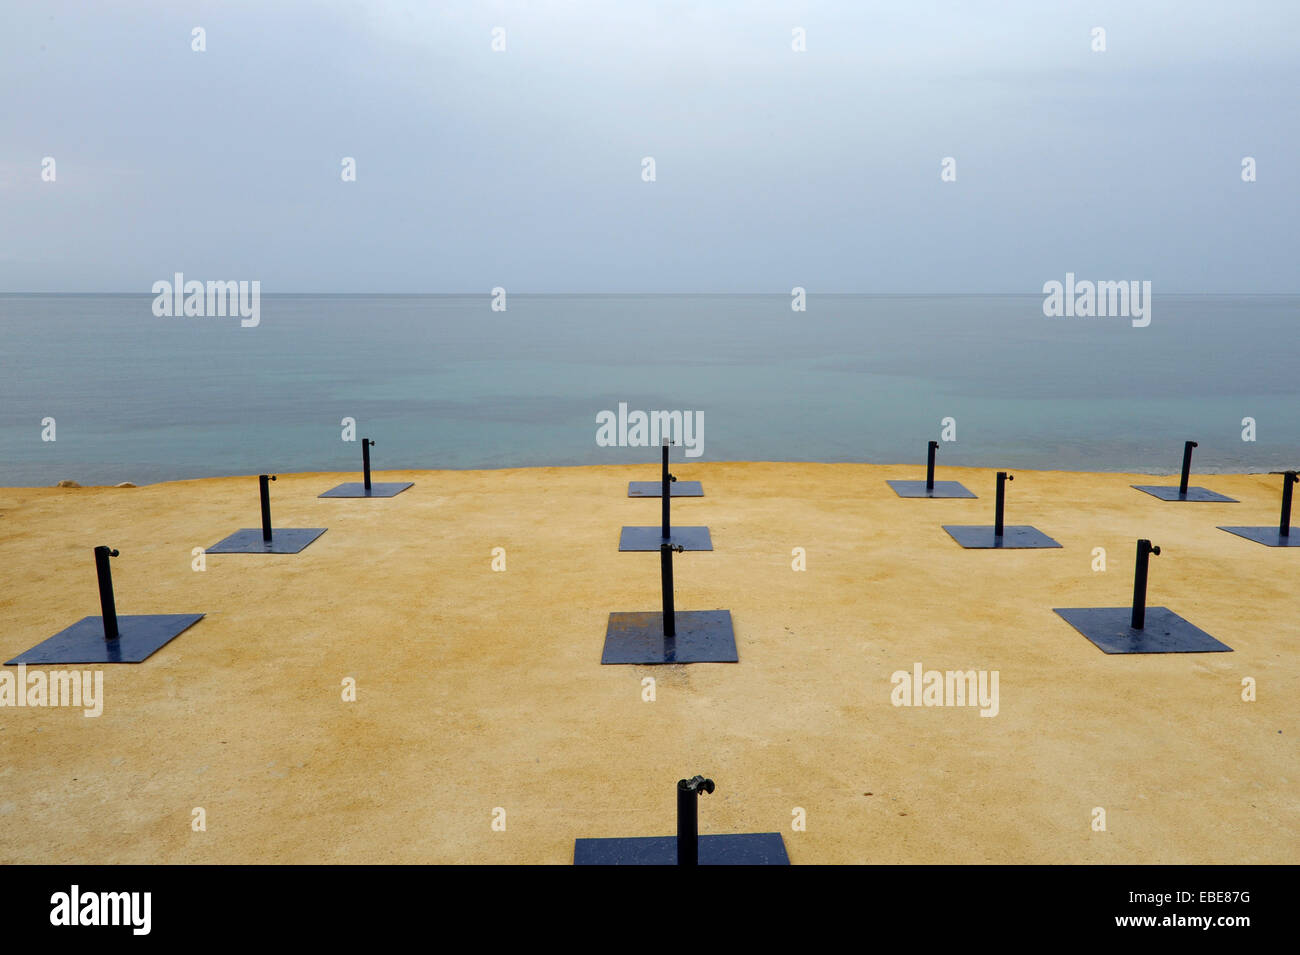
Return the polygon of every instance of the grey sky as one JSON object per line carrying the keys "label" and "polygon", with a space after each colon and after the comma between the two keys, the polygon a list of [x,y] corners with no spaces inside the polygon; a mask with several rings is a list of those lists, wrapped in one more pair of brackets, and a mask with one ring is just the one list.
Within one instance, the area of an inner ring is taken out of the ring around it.
{"label": "grey sky", "polygon": [[[0,13],[0,291],[147,291],[158,278],[261,279],[264,291],[417,292],[711,291],[1032,292],[1072,270],[1082,278],[1151,279],[1156,291],[1300,292],[1295,240],[1300,200],[1300,2],[832,2],[186,3],[127,0],[111,4],[2,1]],[[341,157],[356,157],[358,181],[340,181]],[[1257,158],[1258,182],[1241,181],[1241,157]],[[942,157],[957,158],[957,182],[940,182]],[[641,157],[656,158],[657,182],[641,181]],[[808,52],[791,51],[792,28],[806,28]],[[57,182],[40,181],[44,156],[56,158]],[[1107,52],[1090,50],[1094,26],[1106,28]],[[190,50],[194,26],[206,29],[207,52]],[[491,51],[491,30],[505,27],[507,51]]]}

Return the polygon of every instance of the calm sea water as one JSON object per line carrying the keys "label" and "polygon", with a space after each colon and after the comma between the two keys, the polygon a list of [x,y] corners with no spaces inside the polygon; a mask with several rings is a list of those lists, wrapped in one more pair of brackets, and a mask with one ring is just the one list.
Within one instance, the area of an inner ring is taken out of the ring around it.
{"label": "calm sea water", "polygon": [[[1179,468],[1183,440],[1198,440],[1197,471],[1263,471],[1300,465],[1300,380],[1296,373],[1300,296],[1154,296],[1152,325],[1133,329],[1127,319],[1047,319],[1038,296],[810,296],[806,313],[792,313],[787,295],[510,295],[507,312],[493,312],[483,296],[262,296],[260,326],[247,329],[231,318],[156,318],[150,296],[0,295],[0,485],[103,484],[278,471],[359,470],[359,448],[339,440],[343,416],[356,418],[360,435],[373,437],[375,468],[464,468],[642,462],[655,474],[656,449],[597,447],[596,414],[605,409],[683,409],[705,415],[702,460],[924,462],[926,440],[938,437],[942,417],[957,419],[957,442],[941,446],[940,464],[1172,473]],[[1242,418],[1257,420],[1257,442],[1242,441]],[[57,441],[42,441],[42,418],[55,418]]]}

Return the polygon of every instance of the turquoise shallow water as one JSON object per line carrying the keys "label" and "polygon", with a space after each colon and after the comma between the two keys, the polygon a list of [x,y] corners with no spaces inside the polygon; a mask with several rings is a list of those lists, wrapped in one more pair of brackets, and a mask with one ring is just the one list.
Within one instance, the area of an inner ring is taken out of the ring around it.
{"label": "turquoise shallow water", "polygon": [[[909,296],[811,295],[802,314],[782,295],[509,295],[507,312],[491,312],[489,296],[262,296],[259,326],[245,329],[233,318],[157,318],[149,295],[0,295],[0,485],[103,484],[277,471],[359,470],[359,449],[340,440],[340,418],[354,417],[360,434],[376,438],[376,468],[464,468],[645,462],[654,475],[654,449],[597,446],[596,415],[604,409],[689,410],[704,413],[703,460],[796,460],[924,463],[925,441],[939,437],[940,418],[956,418],[957,441],[941,447],[940,464],[1172,473],[1179,468],[1183,440],[1199,440],[1195,471],[1264,471],[1300,465],[1300,392],[1296,372],[1300,296],[1155,295],[1151,326],[1134,329],[1127,319],[1048,319],[1039,296]],[[42,418],[55,418],[57,441],[42,442]],[[1257,421],[1257,441],[1242,441],[1244,417]]]}

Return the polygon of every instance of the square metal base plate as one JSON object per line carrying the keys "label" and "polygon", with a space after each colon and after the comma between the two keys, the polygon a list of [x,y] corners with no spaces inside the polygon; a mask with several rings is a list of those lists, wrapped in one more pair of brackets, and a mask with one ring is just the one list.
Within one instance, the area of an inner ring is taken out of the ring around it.
{"label": "square metal base plate", "polygon": [[412,486],[414,482],[394,482],[384,483],[372,481],[371,487],[368,492],[364,486],[364,482],[350,482],[341,484],[319,495],[322,498],[362,498],[367,497],[386,498],[393,497]]}
{"label": "square metal base plate", "polygon": [[960,482],[950,481],[935,481],[933,489],[927,490],[925,480],[890,480],[886,483],[894,490],[899,497],[910,498],[976,498],[975,494],[966,489]]}
{"label": "square metal base plate", "polygon": [[[662,498],[662,481],[633,481],[629,482],[628,497]],[[677,481],[670,484],[670,497],[703,497],[702,483],[698,481]]]}
{"label": "square metal base plate", "polygon": [[1000,539],[994,535],[994,526],[944,525],[943,529],[949,533],[962,547],[972,549],[1015,549],[1060,548],[1062,545],[1035,528],[1027,525],[1004,525],[1004,533]]}
{"label": "square metal base plate", "polygon": [[325,532],[327,528],[273,528],[271,542],[264,541],[261,528],[246,528],[236,532],[206,550],[207,554],[261,553],[270,554],[298,554]]}
{"label": "square metal base plate", "polygon": [[1053,610],[1107,654],[1211,652],[1231,652],[1232,648],[1222,643],[1165,607],[1147,607],[1145,614],[1145,628],[1139,632],[1130,626],[1132,607],[1115,608],[1070,608]]}
{"label": "square metal base plate", "polygon": [[[661,526],[657,525],[652,527],[626,526],[622,528],[619,545],[619,551],[659,551],[664,540]],[[673,525],[668,543],[681,546],[684,551],[712,551],[711,535],[707,526],[681,526]]]}
{"label": "square metal base plate", "polygon": [[674,611],[676,637],[667,640],[663,634],[663,614],[659,612],[614,612],[609,617],[601,664],[679,664],[708,662],[737,663],[738,657],[730,610]]}
{"label": "square metal base plate", "polygon": [[29,664],[140,663],[202,618],[202,613],[183,614],[118,615],[119,640],[105,641],[102,616],[88,616],[9,661],[5,665]]}
{"label": "square metal base plate", "polygon": [[[591,839],[576,839],[574,851],[574,865],[676,865],[677,836]],[[765,833],[705,835],[698,836],[698,864],[703,865],[790,865],[781,833]]]}
{"label": "square metal base plate", "polygon": [[1201,487],[1189,487],[1185,496],[1180,494],[1179,486],[1153,486],[1133,485],[1134,488],[1166,501],[1213,502],[1237,503],[1237,500]]}
{"label": "square metal base plate", "polygon": [[1272,547],[1291,547],[1300,546],[1300,529],[1293,526],[1289,528],[1290,533],[1285,537],[1281,536],[1279,525],[1270,526],[1219,526],[1219,529],[1256,542]]}

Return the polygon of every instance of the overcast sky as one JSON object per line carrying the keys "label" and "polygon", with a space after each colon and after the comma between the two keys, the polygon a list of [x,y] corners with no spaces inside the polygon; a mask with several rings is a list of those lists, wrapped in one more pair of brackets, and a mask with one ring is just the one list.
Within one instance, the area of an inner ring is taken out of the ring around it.
{"label": "overcast sky", "polygon": [[[1300,292],[1296,252],[1300,190],[1300,3],[1001,0],[994,2],[314,2],[0,2],[0,291],[138,291],[181,270],[191,279],[260,279],[264,292],[478,292],[691,291],[1032,292],[1052,278],[1147,279],[1160,291]],[[357,182],[341,181],[342,157],[356,158]],[[956,182],[940,181],[942,158],[956,158]],[[1241,181],[1244,156],[1257,159],[1257,182]],[[806,29],[806,53],[791,50],[794,27]],[[206,30],[206,52],[191,50],[193,27]],[[43,158],[55,158],[56,181],[41,181]],[[1093,27],[1105,28],[1106,52],[1093,52]],[[655,158],[656,182],[641,180],[645,156]],[[505,28],[506,51],[492,51],[493,28]]]}

